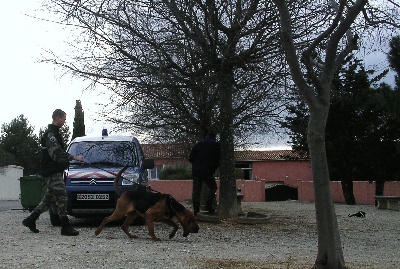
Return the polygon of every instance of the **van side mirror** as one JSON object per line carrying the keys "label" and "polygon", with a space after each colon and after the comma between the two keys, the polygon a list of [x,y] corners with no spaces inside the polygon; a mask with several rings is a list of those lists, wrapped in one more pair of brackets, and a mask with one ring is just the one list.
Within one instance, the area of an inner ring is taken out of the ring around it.
{"label": "van side mirror", "polygon": [[144,159],[144,164],[143,162],[144,169],[153,169],[154,167],[154,160],[152,159]]}

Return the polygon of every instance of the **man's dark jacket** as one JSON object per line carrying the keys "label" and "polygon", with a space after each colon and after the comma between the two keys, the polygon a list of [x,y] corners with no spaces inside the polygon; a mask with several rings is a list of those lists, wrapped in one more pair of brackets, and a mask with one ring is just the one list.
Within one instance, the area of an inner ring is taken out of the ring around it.
{"label": "man's dark jacket", "polygon": [[193,175],[213,175],[219,166],[220,150],[220,143],[209,137],[203,140],[196,143],[193,148],[189,156],[189,160],[192,164],[192,171]]}
{"label": "man's dark jacket", "polygon": [[49,149],[47,147],[47,141],[49,133],[52,133],[56,139],[57,144],[60,146],[60,150],[65,151],[65,145],[63,141],[62,137],[59,131],[60,127],[56,126],[52,124],[49,124],[47,129],[41,138],[42,155],[41,162],[41,175],[45,177],[55,173],[62,172],[68,167],[69,162],[58,162],[52,159],[49,153]]}

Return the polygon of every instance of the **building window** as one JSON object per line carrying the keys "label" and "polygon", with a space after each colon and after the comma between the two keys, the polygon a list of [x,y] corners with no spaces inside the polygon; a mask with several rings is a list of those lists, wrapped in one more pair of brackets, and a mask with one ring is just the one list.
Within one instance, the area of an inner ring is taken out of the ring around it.
{"label": "building window", "polygon": [[159,178],[160,173],[163,167],[164,166],[156,166],[152,169],[148,169],[148,173],[150,181],[151,180],[158,180]]}
{"label": "building window", "polygon": [[239,162],[235,163],[235,169],[241,169],[242,171],[242,175],[240,179],[248,180],[252,180],[253,179],[252,170],[252,164],[249,162]]}

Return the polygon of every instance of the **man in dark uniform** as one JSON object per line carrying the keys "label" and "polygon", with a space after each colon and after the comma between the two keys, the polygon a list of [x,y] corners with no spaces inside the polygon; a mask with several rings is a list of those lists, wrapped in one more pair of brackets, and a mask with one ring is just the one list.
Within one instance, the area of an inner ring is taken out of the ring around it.
{"label": "man in dark uniform", "polygon": [[63,175],[64,170],[68,167],[69,161],[74,160],[82,162],[84,161],[83,156],[73,156],[65,151],[65,146],[60,133],[59,130],[64,124],[66,120],[66,113],[60,109],[56,109],[53,113],[52,118],[52,124],[49,124],[47,129],[41,138],[42,155],[41,164],[41,175],[46,178],[47,184],[47,188],[43,198],[39,205],[34,209],[30,216],[24,219],[22,223],[34,233],[38,233],[39,231],[36,227],[36,220],[39,218],[40,214],[48,210],[55,203],[58,209],[61,225],[61,235],[74,236],[79,235],[79,232],[70,226],[68,217],[67,216],[67,196]]}
{"label": "man in dark uniform", "polygon": [[193,182],[192,197],[193,208],[195,216],[200,210],[200,201],[202,185],[203,181],[207,185],[209,190],[205,206],[205,210],[211,213],[215,212],[213,205],[217,189],[217,186],[214,174],[219,166],[220,150],[220,143],[216,141],[216,137],[214,133],[208,133],[205,139],[196,143],[192,149],[188,159],[192,164],[192,178]]}

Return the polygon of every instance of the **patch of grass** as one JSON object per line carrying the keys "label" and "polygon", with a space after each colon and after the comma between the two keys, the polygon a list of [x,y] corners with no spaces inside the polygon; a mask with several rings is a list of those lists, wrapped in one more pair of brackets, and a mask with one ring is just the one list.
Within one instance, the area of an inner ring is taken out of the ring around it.
{"label": "patch of grass", "polygon": [[301,262],[292,260],[290,257],[286,260],[282,261],[273,261],[269,260],[261,261],[251,261],[235,259],[217,259],[195,260],[197,268],[204,269],[308,269],[312,267],[312,264],[305,261]]}
{"label": "patch of grass", "polygon": [[[313,268],[314,261],[300,260],[296,260],[289,257],[285,260],[268,260],[252,261],[236,259],[217,259],[195,260],[191,261],[196,268],[203,269],[308,269]],[[348,269],[357,269],[361,268],[366,269],[379,269],[376,267],[351,263],[346,264]]]}

